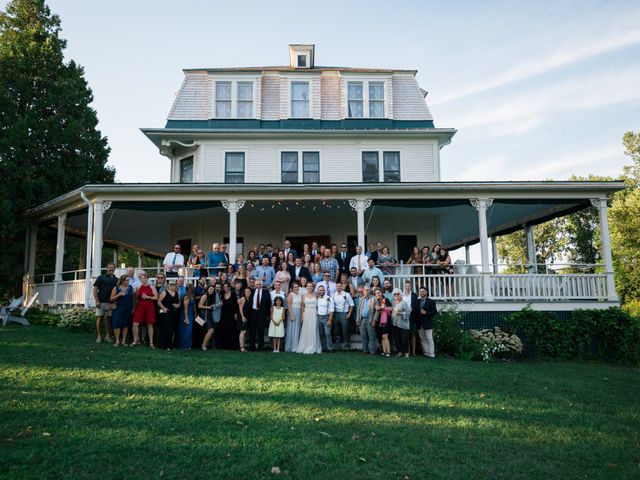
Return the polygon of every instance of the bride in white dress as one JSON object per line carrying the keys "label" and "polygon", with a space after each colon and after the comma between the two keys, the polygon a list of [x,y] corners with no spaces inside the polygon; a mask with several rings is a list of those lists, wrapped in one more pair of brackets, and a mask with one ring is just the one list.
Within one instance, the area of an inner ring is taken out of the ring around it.
{"label": "bride in white dress", "polygon": [[302,296],[301,315],[302,319],[302,323],[300,335],[296,352],[305,354],[322,353],[322,347],[318,328],[317,309],[317,298],[314,292],[314,286],[311,282],[306,285],[307,293]]}

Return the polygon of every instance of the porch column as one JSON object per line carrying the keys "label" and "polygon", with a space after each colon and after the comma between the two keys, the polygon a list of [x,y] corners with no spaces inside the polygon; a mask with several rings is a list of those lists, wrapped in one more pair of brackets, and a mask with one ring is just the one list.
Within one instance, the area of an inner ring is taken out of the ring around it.
{"label": "porch column", "polygon": [[366,251],[365,236],[365,227],[364,214],[367,208],[371,207],[372,200],[368,199],[356,199],[354,200],[349,200],[350,207],[355,210],[357,214],[357,227],[358,245],[362,247],[363,252]]}
{"label": "porch column", "polygon": [[612,260],[610,234],[608,219],[608,209],[607,198],[591,199],[591,204],[598,208],[600,227],[600,233],[607,286],[608,300],[614,302],[620,301],[615,289],[613,262]]}
{"label": "porch column", "polygon": [[59,215],[58,214],[57,235],[56,255],[55,264],[55,272],[54,281],[58,282],[62,280],[62,275],[64,255],[65,243],[65,231],[66,221],[67,215],[64,213]]}
{"label": "porch column", "polygon": [[232,200],[228,201],[222,201],[222,205],[229,213],[229,249],[228,254],[230,263],[234,264],[236,262],[237,232],[237,212],[243,208],[245,204],[245,200]]}
{"label": "porch column", "polygon": [[493,201],[492,199],[484,198],[470,199],[470,204],[478,210],[479,233],[479,240],[481,252],[482,265],[481,272],[483,275],[483,295],[484,301],[493,301],[493,296],[491,290],[491,280],[489,274],[491,273],[489,265],[488,238],[488,233],[486,216],[487,208],[491,206]]}
{"label": "porch column", "polygon": [[35,273],[36,253],[38,226],[37,224],[33,224],[29,227],[28,240],[28,262],[27,271],[31,279],[33,280]]}
{"label": "porch column", "polygon": [[467,265],[471,265],[470,249],[469,245],[465,244],[464,249],[465,247],[465,261]]}
{"label": "porch column", "polygon": [[105,202],[101,200],[96,200],[94,203],[94,218],[93,241],[92,275],[94,277],[98,277],[101,273],[103,238],[103,214],[111,207],[111,202]]}
{"label": "porch column", "polygon": [[497,239],[496,235],[492,235],[491,238],[492,256],[493,268],[493,272],[494,274],[498,274],[498,260],[497,243]]}
{"label": "porch column", "polygon": [[529,269],[531,273],[537,273],[537,262],[536,251],[535,234],[534,225],[525,226],[527,248],[527,252],[528,262],[530,266]]}

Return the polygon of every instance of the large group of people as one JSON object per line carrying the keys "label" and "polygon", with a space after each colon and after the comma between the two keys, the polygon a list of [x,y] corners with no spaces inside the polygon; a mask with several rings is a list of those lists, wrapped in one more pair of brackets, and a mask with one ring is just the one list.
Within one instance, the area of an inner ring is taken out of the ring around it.
{"label": "large group of people", "polygon": [[[108,341],[117,346],[148,344],[151,348],[170,349],[238,349],[243,352],[265,349],[265,333],[271,339],[269,348],[276,354],[282,351],[308,354],[351,349],[351,334],[359,330],[363,353],[407,357],[418,353],[434,358],[433,320],[438,311],[425,285],[413,292],[411,281],[404,282],[403,289],[395,288],[388,277],[399,262],[381,242],[371,243],[365,253],[360,245],[350,254],[345,243],[325,247],[314,242],[297,252],[286,239],[283,248],[260,244],[231,262],[224,244],[214,243],[208,256],[196,244],[186,258],[178,244],[164,257],[163,268],[152,282],[145,270],[139,273],[129,266],[126,274],[116,277],[114,263],[108,264],[106,273],[97,278],[94,284],[97,342]],[[415,247],[406,262],[422,273],[452,273],[449,253],[436,244],[432,249]],[[186,266],[191,274],[186,281],[180,274]]]}

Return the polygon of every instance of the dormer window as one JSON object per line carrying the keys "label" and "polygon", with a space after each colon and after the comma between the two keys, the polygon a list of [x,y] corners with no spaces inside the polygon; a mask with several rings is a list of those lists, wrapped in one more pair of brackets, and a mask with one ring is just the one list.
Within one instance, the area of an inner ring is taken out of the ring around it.
{"label": "dormer window", "polygon": [[289,47],[289,52],[290,60],[289,64],[291,68],[300,69],[307,69],[314,68],[314,60],[315,46],[311,44],[291,44]]}

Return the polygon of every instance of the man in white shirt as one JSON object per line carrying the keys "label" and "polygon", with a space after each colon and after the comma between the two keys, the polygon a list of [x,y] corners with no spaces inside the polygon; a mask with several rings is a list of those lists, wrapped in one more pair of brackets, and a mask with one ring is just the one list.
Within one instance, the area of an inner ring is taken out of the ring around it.
{"label": "man in white shirt", "polygon": [[279,297],[283,299],[283,306],[286,312],[287,306],[287,296],[284,291],[281,290],[281,282],[279,281],[275,281],[274,284],[274,289],[270,293],[272,304],[273,305],[276,297]]}
{"label": "man in white shirt", "polygon": [[318,282],[315,289],[316,293],[318,293],[321,286],[323,288],[327,296],[331,297],[336,291],[336,283],[331,281],[329,272],[325,272],[323,276],[323,280]]}
{"label": "man in white shirt", "polygon": [[328,352],[333,352],[333,345],[331,333],[334,308],[332,298],[326,295],[324,286],[319,286],[317,302],[318,316],[318,327],[323,351]]}
{"label": "man in white shirt", "polygon": [[165,275],[168,279],[169,277],[176,278],[179,276],[178,269],[184,267],[184,258],[181,252],[181,248],[179,244],[175,244],[172,252],[167,253],[164,259],[163,263],[165,270]]}
{"label": "man in white shirt", "polygon": [[367,266],[368,257],[364,254],[362,250],[362,246],[356,246],[356,254],[351,258],[349,266],[350,270],[355,267],[357,271],[358,276],[362,275],[363,271]]}
{"label": "man in white shirt", "polygon": [[349,318],[350,318],[354,308],[354,302],[350,294],[344,291],[341,282],[336,285],[336,292],[331,296],[334,307],[333,323],[336,335],[336,343],[338,348],[342,350],[350,350],[350,338],[351,336]]}
{"label": "man in white shirt", "polygon": [[128,267],[127,270],[127,276],[129,281],[129,285],[133,287],[132,288],[135,292],[140,287],[141,283],[141,282],[137,277],[135,274],[135,270],[134,267]]}

